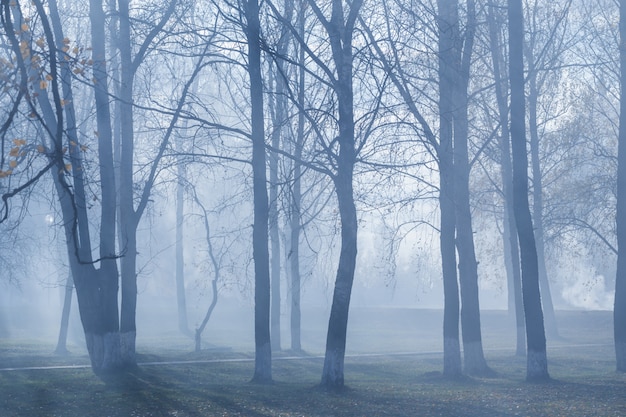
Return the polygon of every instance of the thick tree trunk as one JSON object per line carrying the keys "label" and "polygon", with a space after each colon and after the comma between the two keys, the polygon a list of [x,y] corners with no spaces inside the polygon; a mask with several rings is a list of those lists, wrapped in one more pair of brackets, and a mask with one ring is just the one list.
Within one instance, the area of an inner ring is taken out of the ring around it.
{"label": "thick tree trunk", "polygon": [[626,97],[624,93],[626,89],[626,2],[621,1],[620,6],[620,19],[619,23],[620,41],[619,47],[620,67],[620,85],[621,89],[618,146],[617,200],[617,235],[618,251],[614,308],[614,336],[616,360],[616,368],[618,372],[626,372]]}
{"label": "thick tree trunk", "polygon": [[526,148],[523,49],[523,13],[521,0],[509,0],[508,6],[509,24],[509,52],[510,56],[509,69],[511,88],[511,135],[513,159],[513,192],[516,223],[521,253],[522,285],[527,337],[527,381],[539,381],[549,379],[544,325],[539,287],[537,253],[528,198],[528,160]]}
{"label": "thick tree trunk", "polygon": [[460,309],[456,262],[455,231],[456,227],[455,212],[453,164],[453,104],[454,78],[451,65],[454,58],[453,50],[455,31],[454,23],[450,21],[450,16],[454,14],[455,5],[452,1],[438,0],[439,58],[439,108],[440,136],[438,152],[440,179],[439,201],[440,207],[440,247],[442,266],[444,297],[444,321],[443,325],[444,353],[444,375],[448,377],[459,377],[462,373],[459,332],[459,313]]}
{"label": "thick tree trunk", "polygon": [[118,46],[120,51],[121,73],[120,103],[121,113],[120,196],[119,200],[120,212],[120,249],[123,254],[121,261],[121,319],[120,326],[122,350],[122,359],[125,364],[132,367],[136,365],[135,351],[137,290],[136,271],[137,245],[136,236],[138,221],[134,208],[133,173],[134,150],[133,93],[133,86],[134,72],[132,59],[129,8],[129,0],[119,0],[119,33]]}
{"label": "thick tree trunk", "polygon": [[248,51],[248,69],[250,80],[252,147],[253,188],[254,200],[253,253],[255,268],[255,369],[252,381],[259,383],[272,383],[270,323],[270,281],[268,235],[269,207],[266,183],[263,102],[263,86],[261,72],[260,30],[259,17],[259,8],[257,0],[249,0],[246,5],[245,12],[247,23],[246,31]]}
{"label": "thick tree trunk", "polygon": [[338,104],[339,152],[336,156],[337,172],[333,178],[337,197],[341,222],[341,249],[333,296],[327,336],[325,358],[321,381],[321,385],[330,389],[341,389],[344,385],[344,364],[349,306],[356,265],[357,247],[357,214],[354,200],[353,185],[354,168],[356,161],[354,114],[352,37],[354,29],[353,25],[359,13],[362,2],[358,0],[352,2],[347,18],[344,14],[342,0],[333,0],[331,20],[326,23],[337,74],[335,89]]}

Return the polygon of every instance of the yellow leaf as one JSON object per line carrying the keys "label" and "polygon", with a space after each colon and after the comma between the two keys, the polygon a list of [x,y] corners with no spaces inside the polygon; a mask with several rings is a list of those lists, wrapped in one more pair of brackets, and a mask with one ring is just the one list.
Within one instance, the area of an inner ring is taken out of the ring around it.
{"label": "yellow leaf", "polygon": [[40,46],[38,47],[43,48],[45,44],[44,38],[42,37],[40,37],[36,42],[37,46]]}
{"label": "yellow leaf", "polygon": [[65,37],[62,42],[64,43],[62,44],[66,44],[66,45],[70,43],[70,39],[67,37]]}
{"label": "yellow leaf", "polygon": [[74,54],[78,54],[79,53],[79,49],[76,45],[76,47],[74,47],[72,51]]}
{"label": "yellow leaf", "polygon": [[47,74],[45,78],[47,79],[45,80],[51,81],[53,78],[51,74]]}
{"label": "yellow leaf", "polygon": [[26,144],[26,140],[18,138],[14,139],[13,138],[13,142],[15,146],[22,146]]}
{"label": "yellow leaf", "polygon": [[72,166],[70,165],[72,164],[67,163],[69,164],[65,164],[65,170],[67,171],[71,171]]}
{"label": "yellow leaf", "polygon": [[48,85],[47,81],[43,80],[41,80],[40,83],[40,88],[41,90],[45,90],[46,89]]}
{"label": "yellow leaf", "polygon": [[25,23],[24,22],[21,26],[22,31],[26,31],[25,32],[29,30],[29,26]]}
{"label": "yellow leaf", "polygon": [[69,51],[69,46],[65,45],[62,49],[63,52],[66,53]]}
{"label": "yellow leaf", "polygon": [[11,168],[15,168],[17,165],[17,161],[13,160],[12,159],[9,163],[9,165]]}
{"label": "yellow leaf", "polygon": [[18,156],[19,152],[19,147],[15,147],[10,150],[9,156],[16,157]]}
{"label": "yellow leaf", "polygon": [[45,147],[42,145],[38,145],[37,147],[37,151],[40,153],[44,153],[45,151]]}

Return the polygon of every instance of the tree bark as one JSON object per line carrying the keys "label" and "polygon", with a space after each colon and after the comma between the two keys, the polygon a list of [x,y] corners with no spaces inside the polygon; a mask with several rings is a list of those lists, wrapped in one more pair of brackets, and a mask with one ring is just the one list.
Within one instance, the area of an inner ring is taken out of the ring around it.
{"label": "tree bark", "polygon": [[523,27],[523,12],[521,0],[508,0],[509,29],[509,69],[511,89],[511,122],[510,127],[512,147],[514,212],[520,246],[522,274],[522,285],[527,337],[527,372],[526,377],[528,381],[540,381],[549,379],[544,324],[538,278],[538,268],[537,253],[528,198],[528,160],[526,148],[523,49],[524,32]]}

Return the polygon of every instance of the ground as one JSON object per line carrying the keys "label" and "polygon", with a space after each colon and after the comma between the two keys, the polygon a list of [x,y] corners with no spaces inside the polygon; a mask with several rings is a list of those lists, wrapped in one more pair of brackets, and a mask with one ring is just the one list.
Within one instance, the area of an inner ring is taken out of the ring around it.
{"label": "ground", "polygon": [[[437,333],[411,332],[423,339],[409,353],[405,348],[405,338],[398,335],[393,353],[392,335],[406,328],[405,313],[395,311],[355,320],[352,331],[353,339],[366,342],[370,334],[369,352],[363,344],[359,351],[350,351],[346,363],[346,389],[341,392],[326,392],[318,387],[323,361],[316,352],[300,357],[287,352],[276,353],[273,367],[275,383],[269,387],[249,383],[253,373],[252,353],[237,350],[208,349],[199,353],[165,348],[176,344],[162,339],[160,344],[141,344],[140,360],[145,363],[137,370],[122,377],[99,379],[87,368],[0,370],[0,416],[252,416],[574,416],[626,416],[626,375],[615,372],[609,312],[559,312],[561,339],[549,341],[549,368],[553,381],[541,384],[525,383],[525,358],[514,357],[514,343],[502,313],[484,313],[483,323],[487,361],[497,374],[491,378],[466,378],[453,382],[441,377],[441,354],[431,349],[438,337]],[[41,341],[0,340],[0,368],[86,363],[83,354],[60,359],[51,354],[54,346]],[[421,320],[433,320],[438,313],[420,312],[409,320],[419,330]],[[181,361],[173,364],[154,364],[169,360]]]}

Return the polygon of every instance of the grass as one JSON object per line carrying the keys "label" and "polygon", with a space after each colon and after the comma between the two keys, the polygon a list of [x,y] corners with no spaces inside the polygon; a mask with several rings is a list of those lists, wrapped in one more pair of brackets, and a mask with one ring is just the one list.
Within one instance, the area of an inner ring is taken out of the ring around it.
{"label": "grass", "polygon": [[[290,353],[277,353],[273,368],[275,383],[269,387],[248,383],[254,370],[250,352],[210,350],[195,353],[160,349],[157,345],[147,344],[142,348],[141,361],[168,360],[208,360],[229,358],[241,361],[149,366],[144,366],[121,377],[101,379],[94,376],[90,369],[63,369],[0,371],[0,416],[94,416],[321,416],[626,416],[626,375],[615,373],[613,349],[609,342],[610,327],[606,321],[607,314],[569,313],[568,319],[561,328],[562,339],[549,343],[549,365],[553,381],[542,384],[524,383],[525,359],[513,356],[512,341],[498,325],[498,317],[487,318],[483,323],[487,361],[498,375],[492,378],[467,378],[457,381],[444,380],[441,375],[441,355],[431,353],[358,357],[347,357],[345,371],[347,388],[341,393],[326,392],[318,387],[323,360],[316,357],[279,360]],[[56,358],[49,354],[53,347],[36,341],[0,341],[0,367],[41,364],[52,361],[58,364],[82,362],[86,359],[81,353],[67,358]],[[377,340],[381,334],[391,335],[394,326],[370,321],[367,325]],[[424,350],[434,344],[433,335],[421,334]],[[368,333],[355,322],[354,337],[366,339]],[[390,341],[371,340],[373,348],[385,347]],[[395,351],[405,350],[399,341]]]}

